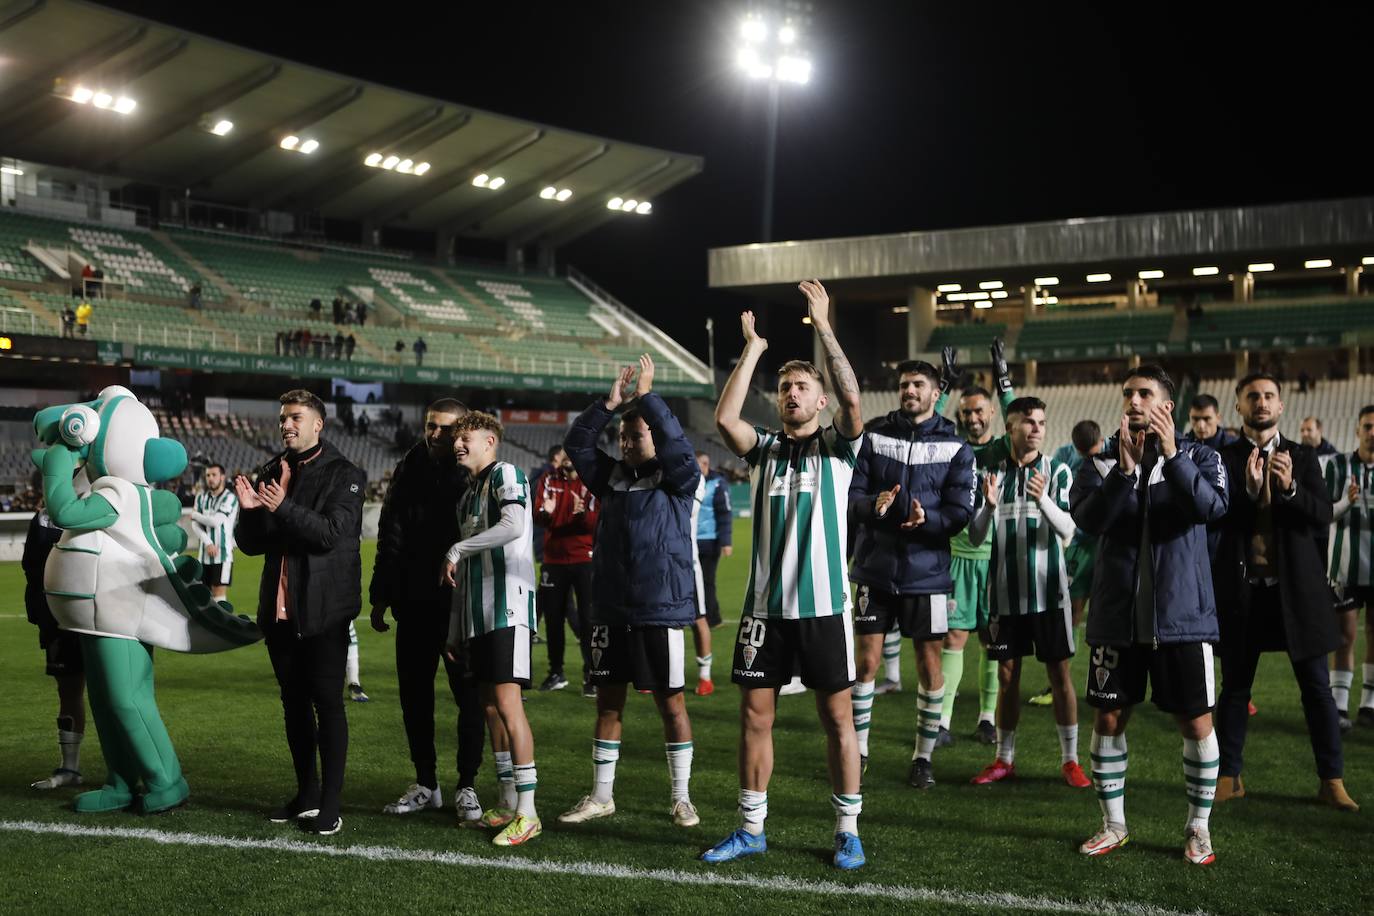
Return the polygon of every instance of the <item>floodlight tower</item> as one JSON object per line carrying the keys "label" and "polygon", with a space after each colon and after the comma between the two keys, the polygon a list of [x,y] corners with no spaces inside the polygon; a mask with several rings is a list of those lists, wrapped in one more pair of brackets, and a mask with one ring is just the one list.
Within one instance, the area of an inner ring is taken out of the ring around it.
{"label": "floodlight tower", "polygon": [[812,65],[806,46],[806,29],[811,23],[811,3],[801,0],[755,4],[741,21],[738,34],[740,44],[736,53],[736,63],[747,79],[766,83],[768,92],[764,173],[764,193],[760,242],[772,241],[773,208],[776,150],[781,90],[784,85],[803,86],[810,82]]}

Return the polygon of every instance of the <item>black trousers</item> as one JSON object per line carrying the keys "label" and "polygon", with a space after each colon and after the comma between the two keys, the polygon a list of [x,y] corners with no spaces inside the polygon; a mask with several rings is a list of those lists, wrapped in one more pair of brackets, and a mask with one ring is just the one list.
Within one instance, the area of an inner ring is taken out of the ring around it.
{"label": "black trousers", "polygon": [[[1252,589],[1250,610],[1244,623],[1225,628],[1221,648],[1222,684],[1216,708],[1216,727],[1220,750],[1220,775],[1239,776],[1243,769],[1243,751],[1249,722],[1248,705],[1260,655],[1266,651],[1287,651],[1278,588],[1258,586]],[[1343,755],[1337,710],[1330,690],[1326,655],[1322,654],[1310,658],[1290,661],[1298,684],[1318,776],[1322,779],[1340,778],[1343,774]]]}
{"label": "black trousers", "polygon": [[572,631],[582,652],[584,672],[589,670],[588,649],[583,643],[583,621],[588,618],[591,606],[592,563],[554,564],[545,563],[541,568],[540,584],[537,595],[537,607],[542,615],[550,672],[563,672],[566,642],[565,621]]}
{"label": "black trousers", "polygon": [[399,696],[405,730],[418,785],[437,789],[437,756],[435,746],[435,677],[439,661],[443,662],[450,690],[457,708],[457,749],[456,758],[459,788],[474,786],[482,758],[484,739],[484,716],[476,683],[467,678],[462,655],[456,663],[443,654],[449,627],[449,601],[439,600],[429,604],[413,603],[393,608],[396,624],[396,663]]}
{"label": "black trousers", "polygon": [[292,621],[277,621],[268,627],[265,640],[273,670],[279,685],[288,746],[292,757],[298,789],[298,799],[312,807],[317,796],[321,821],[328,823],[339,815],[348,743],[348,729],[343,698],[346,661],[349,639],[347,621],[320,634],[298,639]]}
{"label": "black trousers", "polygon": [[721,553],[718,541],[712,539],[698,541],[698,555],[702,565],[705,596],[706,617],[709,626],[714,627],[721,625],[720,607],[717,595],[716,580],[717,569]]}

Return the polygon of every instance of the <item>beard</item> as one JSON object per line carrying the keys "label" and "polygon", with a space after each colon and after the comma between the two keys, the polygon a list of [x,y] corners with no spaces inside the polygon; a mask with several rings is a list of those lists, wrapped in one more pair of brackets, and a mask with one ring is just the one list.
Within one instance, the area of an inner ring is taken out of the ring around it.
{"label": "beard", "polygon": [[1250,419],[1246,421],[1248,426],[1252,429],[1258,431],[1262,431],[1270,429],[1277,425],[1279,419],[1275,416],[1263,419]]}

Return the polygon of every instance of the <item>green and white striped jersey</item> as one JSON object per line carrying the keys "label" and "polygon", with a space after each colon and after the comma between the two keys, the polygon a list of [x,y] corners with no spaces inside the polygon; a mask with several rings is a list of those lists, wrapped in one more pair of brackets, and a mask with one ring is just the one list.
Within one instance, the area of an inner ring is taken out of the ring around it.
{"label": "green and white striped jersey", "polygon": [[1374,464],[1365,464],[1359,459],[1358,452],[1330,456],[1324,464],[1324,475],[1330,498],[1339,505],[1348,495],[1347,490],[1353,475],[1359,486],[1359,494],[1346,510],[1335,518],[1329,538],[1329,575],[1332,582],[1342,586],[1374,586]]}
{"label": "green and white striped jersey", "polygon": [[992,544],[988,581],[991,614],[995,616],[1035,614],[1050,610],[1065,611],[1070,603],[1068,572],[1060,539],[1038,504],[1026,494],[1026,484],[1032,469],[1048,478],[1045,496],[1060,509],[1068,513],[1072,474],[1068,465],[1042,455],[1035,463],[1026,467],[1013,466],[1010,461],[995,469],[1002,477],[990,540]]}
{"label": "green and white striped jersey", "polygon": [[[233,490],[226,486],[217,497],[207,490],[197,495],[194,501],[194,513],[192,521],[201,540],[198,553],[198,560],[203,565],[226,564],[231,563],[234,546],[234,528],[239,510],[239,503]],[[218,548],[218,557],[208,557],[206,546],[212,543]]]}
{"label": "green and white striped jersey", "polygon": [[851,608],[846,556],[848,492],[863,435],[849,440],[831,425],[804,440],[792,440],[782,433],[755,427],[759,441],[744,457],[750,466],[754,526],[750,578],[745,597],[744,613],[758,618],[795,619],[840,615]]}
{"label": "green and white striped jersey", "polygon": [[503,507],[511,503],[524,507],[523,527],[514,540],[462,556],[456,574],[455,607],[460,608],[465,638],[471,638],[512,626],[525,626],[533,633],[536,628],[534,567],[530,486],[523,472],[509,463],[496,461],[473,480],[460,498],[458,509],[461,543],[484,533],[500,521]]}

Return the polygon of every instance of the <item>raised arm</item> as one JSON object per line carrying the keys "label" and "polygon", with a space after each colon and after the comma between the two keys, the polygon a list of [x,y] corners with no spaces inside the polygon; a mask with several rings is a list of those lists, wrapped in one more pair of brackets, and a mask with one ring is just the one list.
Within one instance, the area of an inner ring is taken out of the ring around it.
{"label": "raised arm", "polygon": [[758,434],[753,426],[741,418],[741,414],[753,375],[763,353],[768,347],[767,341],[757,335],[755,328],[755,318],[751,310],[741,314],[741,324],[745,342],[743,351],[722,392],[715,414],[716,424],[728,448],[736,455],[742,457],[754,449],[758,442]]}
{"label": "raised arm", "polygon": [[641,360],[639,407],[654,440],[656,453],[666,484],[681,495],[695,494],[701,475],[694,448],[685,435],[680,423],[660,396],[648,389],[652,382],[653,364],[649,357],[643,356]]}
{"label": "raised arm", "polygon": [[615,459],[597,447],[601,434],[614,416],[615,410],[624,402],[625,392],[633,376],[633,367],[626,366],[619,371],[613,381],[607,398],[596,401],[577,417],[565,438],[564,448],[586,487],[597,496],[605,496],[611,473],[616,464]]}
{"label": "raised arm", "polygon": [[828,295],[819,280],[807,280],[798,286],[806,296],[812,325],[825,351],[838,409],[835,419],[835,428],[848,439],[856,439],[863,432],[863,424],[860,391],[856,376],[835,335],[829,319],[830,303]]}

